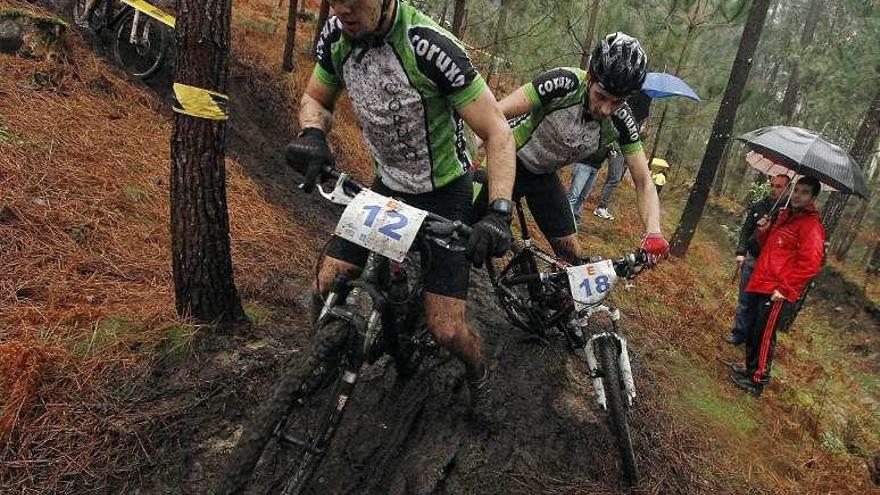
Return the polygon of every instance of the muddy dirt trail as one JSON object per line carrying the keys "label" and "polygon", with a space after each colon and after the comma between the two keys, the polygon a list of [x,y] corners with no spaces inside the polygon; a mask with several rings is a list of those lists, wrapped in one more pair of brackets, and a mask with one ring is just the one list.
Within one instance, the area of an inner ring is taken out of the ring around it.
{"label": "muddy dirt trail", "polygon": [[[492,398],[496,408],[487,431],[467,419],[463,367],[453,359],[437,358],[406,383],[398,383],[393,368],[372,367],[360,382],[329,454],[311,484],[311,493],[393,493],[397,494],[466,493],[617,493],[627,490],[620,482],[613,439],[593,409],[593,394],[582,365],[565,351],[561,342],[545,346],[527,340],[504,319],[483,272],[473,271],[469,309],[474,327],[484,338],[486,353],[493,369]],[[145,460],[138,471],[120,482],[116,491],[144,493],[212,493],[243,424],[269,392],[288,361],[301,359],[306,336],[308,276],[282,282],[301,295],[287,300],[258,300],[272,308],[271,321],[224,331],[199,333],[192,355],[182,360],[160,363],[140,386],[147,392],[137,406],[151,419],[138,426],[134,438],[143,439]],[[268,91],[270,75],[238,60],[231,65],[230,92],[233,103],[229,151],[264,188],[268,199],[311,227],[316,237],[327,238],[340,211],[319,198],[300,193],[295,187],[297,177],[283,163],[283,146],[292,133],[284,96]],[[652,447],[657,412],[638,411],[632,421],[644,480],[638,492],[690,493],[694,490],[688,473],[676,473]],[[250,493],[267,493],[274,463],[270,461],[253,482]],[[636,384],[644,384],[644,374],[636,369]],[[648,398],[652,390],[643,386],[639,391]]]}

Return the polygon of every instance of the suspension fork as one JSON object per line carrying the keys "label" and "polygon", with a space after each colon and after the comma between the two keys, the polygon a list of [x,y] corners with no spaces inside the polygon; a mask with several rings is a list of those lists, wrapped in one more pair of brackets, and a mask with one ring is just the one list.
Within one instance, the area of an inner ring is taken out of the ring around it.
{"label": "suspension fork", "polygon": [[140,18],[141,13],[138,9],[134,9],[133,19],[130,31],[129,42],[131,44],[137,44],[137,28]]}
{"label": "suspension fork", "polygon": [[595,342],[600,339],[607,338],[615,342],[618,349],[618,366],[625,393],[628,406],[632,407],[636,398],[636,393],[626,339],[619,333],[619,326],[620,312],[616,309],[610,309],[604,306],[599,306],[590,310],[586,317],[577,323],[582,329],[586,329],[586,320],[593,312],[603,312],[611,318],[612,326],[611,330],[597,333],[591,336],[582,349],[575,350],[587,363],[590,374],[596,394],[596,402],[603,410],[607,409],[607,401],[604,386],[602,379],[604,373],[599,367],[595,349]]}
{"label": "suspension fork", "polygon": [[[319,438],[306,440],[282,433],[282,441],[301,447],[319,457],[323,457],[327,445],[341,421],[343,413],[352,395],[365,360],[369,359],[380,332],[382,316],[386,306],[386,299],[380,290],[382,271],[388,267],[388,260],[371,252],[360,277],[352,281],[343,276],[337,276],[326,298],[316,326],[321,326],[331,315],[346,321],[355,328],[355,338],[362,340],[362,345],[355,344],[349,362],[343,365],[343,371],[334,393],[336,397],[329,415],[324,420],[323,435]],[[365,320],[362,315],[355,314],[343,307],[348,296],[354,289],[364,291],[369,294],[373,303],[369,317]]]}
{"label": "suspension fork", "polygon": [[[134,13],[129,38],[129,43],[134,45],[138,44],[137,28],[142,14],[140,10],[134,8]],[[145,45],[148,43],[150,23],[146,21],[143,26],[143,30],[141,36],[140,44]]]}

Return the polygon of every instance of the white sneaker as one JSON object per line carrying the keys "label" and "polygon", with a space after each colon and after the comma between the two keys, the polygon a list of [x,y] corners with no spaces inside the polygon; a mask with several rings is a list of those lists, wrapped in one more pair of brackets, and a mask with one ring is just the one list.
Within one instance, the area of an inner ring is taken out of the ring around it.
{"label": "white sneaker", "polygon": [[610,214],[607,208],[603,208],[599,207],[601,208],[596,208],[593,212],[594,215],[598,217],[603,219],[614,220],[614,216]]}

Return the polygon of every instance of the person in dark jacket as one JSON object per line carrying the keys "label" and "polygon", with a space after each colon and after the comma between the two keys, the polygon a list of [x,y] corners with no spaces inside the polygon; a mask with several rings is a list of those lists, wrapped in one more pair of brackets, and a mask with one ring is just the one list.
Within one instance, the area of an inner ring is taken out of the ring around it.
{"label": "person in dark jacket", "polygon": [[790,178],[785,175],[778,175],[771,178],[770,190],[766,196],[750,205],[740,232],[739,240],[735,253],[740,275],[737,311],[733,328],[730,334],[725,337],[725,341],[735,346],[740,345],[745,342],[748,328],[748,315],[746,311],[751,296],[746,292],[745,288],[751,276],[758,254],[757,243],[749,242],[755,232],[757,221],[770,213],[790,184]]}
{"label": "person in dark jacket", "polygon": [[753,317],[746,340],[745,367],[733,369],[730,379],[739,387],[759,397],[770,378],[771,365],[774,354],[779,315],[785,305],[795,304],[807,284],[820,270],[824,256],[825,232],[814,204],[821,188],[819,181],[811,177],[805,177],[795,184],[789,206],[781,211],[772,226],[768,215],[757,222],[756,240],[761,249],[751,277],[745,290],[754,296],[749,301],[747,312]]}

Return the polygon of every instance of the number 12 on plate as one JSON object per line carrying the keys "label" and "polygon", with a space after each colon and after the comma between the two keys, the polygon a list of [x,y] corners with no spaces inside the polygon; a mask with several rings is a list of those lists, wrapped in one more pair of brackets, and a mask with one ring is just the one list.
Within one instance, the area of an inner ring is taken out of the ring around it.
{"label": "number 12 on plate", "polygon": [[357,195],[346,208],[336,227],[336,234],[343,238],[370,250],[397,261],[402,261],[412,244],[428,212],[426,212],[368,190],[364,190]]}

